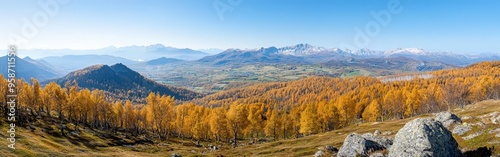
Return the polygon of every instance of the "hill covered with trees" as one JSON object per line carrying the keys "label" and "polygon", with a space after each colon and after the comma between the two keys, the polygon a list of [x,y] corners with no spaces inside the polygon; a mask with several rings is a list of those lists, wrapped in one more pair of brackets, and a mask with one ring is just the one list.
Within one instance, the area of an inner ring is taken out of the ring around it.
{"label": "hill covered with trees", "polygon": [[144,98],[151,92],[174,97],[178,100],[189,100],[201,96],[201,94],[185,89],[157,83],[128,68],[122,64],[116,64],[111,66],[105,65],[96,65],[72,72],[61,78],[42,82],[46,84],[50,82],[54,82],[62,86],[69,82],[71,84],[77,83],[79,87],[92,90],[96,89],[106,91],[106,94],[111,95],[113,98],[121,100],[129,100],[136,102],[143,103],[145,99]]}

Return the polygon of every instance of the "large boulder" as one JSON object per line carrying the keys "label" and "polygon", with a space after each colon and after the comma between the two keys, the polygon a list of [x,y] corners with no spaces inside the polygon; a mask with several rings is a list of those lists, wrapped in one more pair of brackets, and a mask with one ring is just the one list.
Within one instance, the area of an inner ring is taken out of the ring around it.
{"label": "large boulder", "polygon": [[440,122],[446,127],[448,127],[453,124],[458,123],[458,124],[462,123],[462,120],[456,115],[450,112],[446,111],[445,111],[437,114],[435,120]]}
{"label": "large boulder", "polygon": [[436,156],[443,157],[458,157],[463,156],[461,152],[458,148],[458,144],[453,137],[451,133],[442,123],[431,118],[419,118],[407,123],[403,128],[399,130],[395,137],[394,142],[389,151],[389,157],[412,157],[416,156],[427,157],[432,157]]}
{"label": "large boulder", "polygon": [[393,142],[393,140],[385,137],[383,136],[378,136],[374,134],[368,133],[361,135],[366,139],[372,141],[384,147],[384,149],[388,149],[392,146]]}
{"label": "large boulder", "polygon": [[[352,133],[346,137],[342,146],[337,154],[338,157],[347,157],[358,156],[360,155],[365,157],[370,155],[370,153],[375,151],[382,150],[386,149],[387,148],[383,144],[377,143],[379,141],[378,138],[374,137],[373,134],[370,134],[360,135],[356,133]],[[374,141],[374,139],[377,139],[377,141]],[[380,140],[380,141],[384,141],[385,140]]]}

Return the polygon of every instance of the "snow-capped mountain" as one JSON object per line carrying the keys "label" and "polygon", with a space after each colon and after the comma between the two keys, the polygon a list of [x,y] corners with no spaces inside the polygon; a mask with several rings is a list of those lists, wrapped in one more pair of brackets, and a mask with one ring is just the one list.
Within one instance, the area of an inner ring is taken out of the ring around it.
{"label": "snow-capped mountain", "polygon": [[378,51],[367,49],[353,50],[342,50],[338,48],[327,48],[314,46],[307,44],[299,44],[295,45],[278,48],[274,47],[254,49],[248,49],[244,50],[238,49],[229,49],[216,55],[206,57],[198,61],[206,63],[213,63],[217,65],[221,65],[247,63],[301,63],[305,64],[314,63],[322,63],[330,61],[340,61],[354,59],[387,58],[406,58],[418,61],[435,62],[440,62],[452,65],[461,66],[465,66],[478,61],[487,60],[493,60],[498,59],[498,56],[492,57],[472,57],[447,51],[439,52],[428,51],[420,48],[399,48],[387,51]]}
{"label": "snow-capped mountain", "polygon": [[456,54],[452,52],[447,51],[439,52],[435,52],[429,51],[419,48],[399,48],[395,49],[384,52],[384,56],[399,55],[408,54],[406,55],[410,55],[429,56],[452,56],[467,57],[467,56],[459,54]]}
{"label": "snow-capped mountain", "polygon": [[283,47],[278,49],[278,53],[280,53],[286,55],[301,56],[305,56],[319,53],[327,51],[327,49],[322,47],[317,47],[307,44],[298,44],[298,45]]}
{"label": "snow-capped mountain", "polygon": [[416,60],[429,61],[437,61],[453,65],[457,65],[462,66],[470,64],[471,62],[470,58],[468,56],[451,52],[446,51],[442,52],[435,52],[429,51],[419,48],[399,48],[395,49],[384,52],[384,56],[385,58],[394,57],[402,57],[411,58]]}
{"label": "snow-capped mountain", "polygon": [[364,48],[362,49],[360,49],[356,51],[346,50],[349,52],[354,55],[361,56],[372,56],[379,57],[383,55],[385,53],[382,51],[377,51]]}

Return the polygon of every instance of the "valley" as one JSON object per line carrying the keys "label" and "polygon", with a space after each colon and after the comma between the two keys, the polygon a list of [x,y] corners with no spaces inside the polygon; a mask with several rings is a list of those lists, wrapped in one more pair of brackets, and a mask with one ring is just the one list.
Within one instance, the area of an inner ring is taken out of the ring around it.
{"label": "valley", "polygon": [[8,53],[0,56],[0,139],[0,157],[267,157],[500,157],[500,43],[499,1],[462,1],[450,0],[428,1],[396,0],[383,1],[367,0],[147,0],[91,0],[81,1],[59,0],[0,0],[0,19],[5,20],[0,26],[1,42],[0,51]]}
{"label": "valley", "polygon": [[[404,124],[415,118],[428,117],[437,112],[449,110],[467,116],[478,117],[465,119],[464,127],[473,129],[474,133],[453,135],[458,142],[461,153],[466,153],[484,146],[488,148],[498,143],[494,127],[498,123],[495,111],[499,103],[495,100],[500,99],[499,62],[481,62],[462,68],[393,75],[385,77],[359,76],[363,71],[355,69],[336,76],[307,76],[310,72],[319,71],[334,73],[344,69],[326,69],[322,67],[309,65],[300,67],[260,65],[246,65],[227,71],[218,71],[225,76],[221,81],[231,81],[226,77],[257,78],[244,80],[239,84],[229,84],[218,92],[212,94],[204,95],[181,88],[160,84],[139,74],[122,64],[109,65],[96,65],[72,72],[65,77],[40,83],[35,79],[30,80],[31,83],[21,80],[16,81],[19,94],[19,102],[16,116],[19,120],[17,127],[19,149],[0,148],[0,152],[8,156],[12,154],[62,156],[68,155],[85,156],[168,156],[172,154],[182,154],[182,156],[273,156],[281,154],[296,156],[313,155],[318,151],[317,147],[330,145],[338,148],[346,134],[371,132],[378,130],[391,133],[386,135],[390,138]],[[260,81],[257,74],[287,77],[304,75],[304,78],[292,78],[286,80],[270,77]],[[477,119],[491,115],[492,120],[488,119],[479,124]],[[478,126],[488,132],[477,133]],[[5,96],[7,91],[0,89],[0,96]],[[0,86],[6,86],[6,80],[0,80]],[[6,106],[5,99],[0,99],[0,105]],[[2,126],[7,126],[7,121],[1,120]],[[8,111],[6,107],[1,107],[2,112]],[[2,138],[6,138],[7,134],[1,133]],[[497,154],[496,148],[490,151]],[[247,71],[255,71],[254,75]]]}
{"label": "valley", "polygon": [[347,67],[341,68],[322,67],[321,65],[297,65],[275,64],[260,64],[231,67],[209,67],[197,64],[188,65],[188,63],[174,65],[170,64],[158,66],[149,66],[143,69],[136,68],[137,70],[142,71],[142,74],[158,82],[180,87],[185,87],[201,93],[215,93],[220,91],[257,83],[274,82],[283,82],[302,79],[312,76],[325,76],[330,77],[351,76],[370,76],[369,72],[360,73],[359,70]]}

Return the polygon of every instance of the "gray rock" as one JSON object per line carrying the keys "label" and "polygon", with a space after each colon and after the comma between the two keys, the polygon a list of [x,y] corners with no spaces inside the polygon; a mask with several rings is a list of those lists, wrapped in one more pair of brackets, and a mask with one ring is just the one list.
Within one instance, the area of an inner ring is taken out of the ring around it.
{"label": "gray rock", "polygon": [[457,127],[456,125],[452,131],[453,134],[463,135],[465,133],[471,130],[472,128],[471,126],[467,125],[457,125]]}
{"label": "gray rock", "polygon": [[445,127],[449,127],[451,125],[455,123],[457,123],[461,124],[462,122],[462,121],[459,117],[452,113],[447,111],[444,111],[437,114],[435,120],[441,122]]}
{"label": "gray rock", "polygon": [[386,149],[388,149],[392,146],[393,142],[393,140],[382,136],[376,136],[375,134],[367,133],[362,135],[365,139],[370,140],[382,146]]}
{"label": "gray rock", "polygon": [[392,132],[388,131],[381,134],[384,136],[387,136],[392,134]]}
{"label": "gray rock", "polygon": [[438,156],[441,157],[461,157],[462,155],[461,151],[458,148],[458,144],[451,134],[451,132],[444,127],[442,123],[435,120],[431,118],[418,118],[414,120],[407,123],[403,128],[399,130],[394,139],[394,143],[390,149],[388,156],[391,157],[411,157],[415,156],[428,157]]}
{"label": "gray rock", "polygon": [[381,135],[381,132],[379,130],[375,130],[373,134],[376,136]]}
{"label": "gray rock", "polygon": [[314,155],[314,157],[321,157],[325,155],[325,154],[322,150],[318,150]]}
{"label": "gray rock", "polygon": [[182,156],[176,153],[172,154],[171,153],[171,157],[182,157]]}
{"label": "gray rock", "polygon": [[337,153],[339,150],[336,148],[330,145],[326,145],[328,146],[325,146],[325,151],[328,152],[333,153]]}
{"label": "gray rock", "polygon": [[372,152],[379,150],[383,150],[386,148],[385,147],[373,141],[366,138],[364,137],[374,136],[372,135],[368,135],[362,136],[358,134],[354,133],[352,133],[346,137],[342,146],[337,154],[338,157],[349,157],[356,156],[360,155],[366,157]]}
{"label": "gray rock", "polygon": [[370,156],[368,157],[385,157],[385,155],[379,152],[375,153],[370,154]]}
{"label": "gray rock", "polygon": [[472,119],[472,116],[465,116],[461,117],[461,120],[465,120]]}

